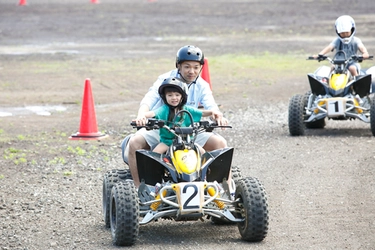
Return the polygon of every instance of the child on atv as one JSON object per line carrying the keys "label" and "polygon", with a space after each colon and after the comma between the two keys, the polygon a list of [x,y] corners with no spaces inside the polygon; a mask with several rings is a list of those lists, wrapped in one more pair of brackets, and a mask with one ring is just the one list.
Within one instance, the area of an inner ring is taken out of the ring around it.
{"label": "child on atv", "polygon": [[[355,23],[352,17],[347,15],[343,15],[338,18],[335,23],[335,30],[338,37],[336,38],[326,47],[317,55],[312,56],[316,59],[323,57],[327,53],[331,52],[335,49],[337,50],[341,50],[345,52],[347,57],[351,57],[357,55],[358,50],[362,53],[363,59],[370,58],[366,48],[362,42],[359,38],[354,36],[356,31]],[[354,63],[349,64],[348,68],[352,76],[354,77],[358,75],[360,68],[358,63]]]}
{"label": "child on atv", "polygon": [[[213,110],[202,110],[189,106],[185,105],[187,101],[188,89],[187,84],[178,78],[174,77],[169,77],[162,82],[158,90],[160,96],[164,103],[164,105],[155,110],[146,112],[145,115],[146,118],[154,118],[166,121],[168,126],[175,126],[171,123],[175,118],[175,114],[179,111],[183,109],[189,111],[192,115],[194,122],[199,122],[202,117],[212,116],[215,120],[222,114],[217,111]],[[168,148],[172,143],[174,135],[165,128],[160,128],[160,143],[155,147],[153,151],[161,154],[166,152]],[[190,120],[186,116],[187,114],[183,113],[182,117],[178,117],[176,121],[178,121],[178,125],[182,127],[190,126]],[[201,152],[205,152],[202,147],[200,147]]]}

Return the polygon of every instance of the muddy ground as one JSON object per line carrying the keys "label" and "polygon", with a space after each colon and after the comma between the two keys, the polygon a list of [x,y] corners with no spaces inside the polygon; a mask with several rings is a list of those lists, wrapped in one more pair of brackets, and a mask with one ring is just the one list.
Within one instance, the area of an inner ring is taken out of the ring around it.
{"label": "muddy ground", "polygon": [[[375,18],[373,1],[269,1],[198,1],[156,0],[152,1],[104,0],[94,5],[88,0],[63,0],[59,1],[29,0],[26,6],[19,6],[17,1],[0,0],[0,160],[0,249],[115,249],[111,241],[110,231],[104,227],[101,208],[102,177],[106,170],[126,167],[121,158],[119,145],[123,137],[133,131],[128,124],[135,115],[139,101],[158,75],[173,68],[176,51],[183,45],[193,44],[201,48],[209,60],[211,81],[216,99],[234,129],[221,132],[235,150],[234,164],[240,166],[243,175],[259,177],[268,192],[270,225],[267,238],[261,243],[242,242],[236,226],[214,226],[209,221],[180,223],[161,221],[140,227],[140,238],[133,249],[373,249],[375,245],[375,204],[374,139],[367,124],[358,121],[328,122],[325,129],[312,131],[301,137],[289,137],[287,119],[289,98],[295,93],[304,93],[307,89],[306,74],[319,65],[315,62],[301,73],[288,65],[276,65],[284,55],[294,61],[304,61],[307,56],[318,52],[334,38],[333,22],[341,14],[351,14],[357,22],[357,34],[363,41],[371,54],[375,54]],[[67,138],[79,129],[84,81],[90,78],[95,102],[97,122],[100,131],[110,136],[99,141],[72,141]],[[231,63],[243,57],[270,58],[269,67],[253,65],[249,67]]]}

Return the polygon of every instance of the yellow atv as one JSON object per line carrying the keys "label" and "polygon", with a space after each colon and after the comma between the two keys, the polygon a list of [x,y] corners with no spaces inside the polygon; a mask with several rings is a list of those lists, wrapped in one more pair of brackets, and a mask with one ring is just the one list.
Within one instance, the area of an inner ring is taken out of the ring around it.
{"label": "yellow atv", "polygon": [[332,59],[326,56],[320,56],[316,59],[310,56],[308,59],[321,61],[328,60],[332,66],[321,66],[312,74],[308,74],[308,78],[310,85],[310,90],[304,95],[297,94],[290,99],[289,106],[288,121],[289,131],[292,136],[304,135],[306,128],[324,128],[325,124],[325,119],[340,120],[345,120],[358,119],[371,125],[372,134],[375,136],[375,102],[372,94],[373,84],[371,72],[375,72],[375,66],[365,71],[360,70],[358,77],[353,77],[348,69],[348,65],[352,63],[362,62],[363,58],[362,56],[347,57],[344,51],[338,51]]}
{"label": "yellow atv", "polygon": [[[119,246],[129,246],[135,244],[139,233],[139,226],[162,219],[178,221],[202,221],[208,219],[218,223],[236,223],[243,241],[261,241],[266,237],[268,230],[268,208],[267,197],[264,187],[257,178],[242,177],[239,169],[231,169],[232,158],[234,149],[230,147],[212,151],[202,154],[195,143],[195,138],[199,133],[221,127],[208,121],[203,121],[194,124],[191,116],[187,111],[183,110],[191,120],[191,126],[169,128],[162,120],[149,119],[146,128],[151,129],[167,128],[176,138],[166,154],[160,154],[146,150],[137,150],[136,155],[138,172],[141,183],[137,190],[128,170],[107,171],[103,181],[103,209],[106,225],[111,228],[113,243]],[[230,189],[227,181],[231,172],[233,181]],[[122,148],[126,148],[126,139]],[[232,194],[230,190],[236,190]]]}

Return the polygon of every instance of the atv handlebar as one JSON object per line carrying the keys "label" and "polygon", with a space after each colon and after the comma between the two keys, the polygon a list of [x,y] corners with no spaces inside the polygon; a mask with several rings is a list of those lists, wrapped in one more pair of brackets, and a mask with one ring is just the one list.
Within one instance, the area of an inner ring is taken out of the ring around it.
{"label": "atv handlebar", "polygon": [[369,56],[368,58],[363,58],[363,55],[354,55],[350,58],[353,58],[351,59],[355,61],[362,62],[364,60],[372,60],[373,58],[373,56]]}
{"label": "atv handlebar", "polygon": [[322,61],[326,60],[328,57],[324,55],[319,54],[317,58],[313,57],[315,56],[310,56],[306,59],[309,60],[318,60],[319,62]]}
{"label": "atv handlebar", "polygon": [[153,118],[149,119],[148,118],[146,125],[142,126],[137,126],[136,122],[134,121],[133,121],[129,124],[134,128],[140,129],[141,128],[146,128],[148,130],[158,129],[164,126],[165,122],[163,120],[151,119]]}
{"label": "atv handlebar", "polygon": [[[151,118],[149,120],[148,118],[146,125],[142,126],[137,126],[137,124],[133,120],[130,124],[133,128],[137,128],[138,129],[142,128],[146,128],[146,130],[160,129],[160,128],[164,127],[170,128],[166,126],[165,127],[166,122],[167,121]],[[194,129],[198,129],[197,130],[201,129],[206,131],[207,132],[211,132],[216,128],[233,128],[230,126],[221,126],[214,122],[208,121],[200,121],[200,122],[194,125]],[[180,129],[178,130],[183,130],[183,128],[177,127],[175,127]]]}
{"label": "atv handlebar", "polygon": [[[363,56],[361,55],[353,55],[347,59],[347,61],[351,60],[355,62],[359,62],[359,63],[363,61],[364,60],[372,60],[373,58],[373,56],[372,55],[367,58],[363,58]],[[319,54],[318,57],[309,56],[307,59],[308,60],[318,60],[319,62],[322,61],[327,60],[332,63],[336,62],[331,58],[330,58],[327,56]]]}

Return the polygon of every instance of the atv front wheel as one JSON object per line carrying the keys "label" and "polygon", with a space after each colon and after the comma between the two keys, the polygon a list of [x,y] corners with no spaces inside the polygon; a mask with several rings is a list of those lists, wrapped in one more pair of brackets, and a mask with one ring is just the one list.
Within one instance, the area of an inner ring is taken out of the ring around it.
{"label": "atv front wheel", "polygon": [[295,95],[290,99],[288,113],[289,111],[288,118],[288,122],[290,135],[295,136],[297,136],[304,135],[305,131],[304,117],[305,111],[305,99],[303,95]]}
{"label": "atv front wheel", "polygon": [[239,180],[243,178],[242,176],[241,169],[237,166],[232,166],[231,169],[232,180],[236,183]]}
{"label": "atv front wheel", "polygon": [[113,244],[119,246],[129,246],[134,245],[138,237],[139,231],[139,205],[137,192],[133,180],[128,180],[126,181],[120,182],[113,186],[111,193],[110,212],[110,224],[112,236]]}
{"label": "atv front wheel", "polygon": [[269,219],[268,214],[268,206],[266,193],[264,188],[257,178],[246,177],[238,181],[236,190],[236,194],[235,198],[239,200],[237,209],[240,211],[240,217],[245,219],[243,222],[238,223],[238,228],[243,240],[253,242],[257,242],[261,241],[266,237],[268,230]]}
{"label": "atv front wheel", "polygon": [[370,123],[372,135],[375,136],[375,97],[372,97],[371,99],[370,116]]}
{"label": "atv front wheel", "polygon": [[110,209],[110,200],[111,190],[114,185],[119,182],[128,179],[132,179],[131,175],[130,170],[126,169],[114,169],[106,172],[103,179],[102,203],[103,209],[103,214],[105,225],[108,229],[110,226],[110,217],[109,213]]}

